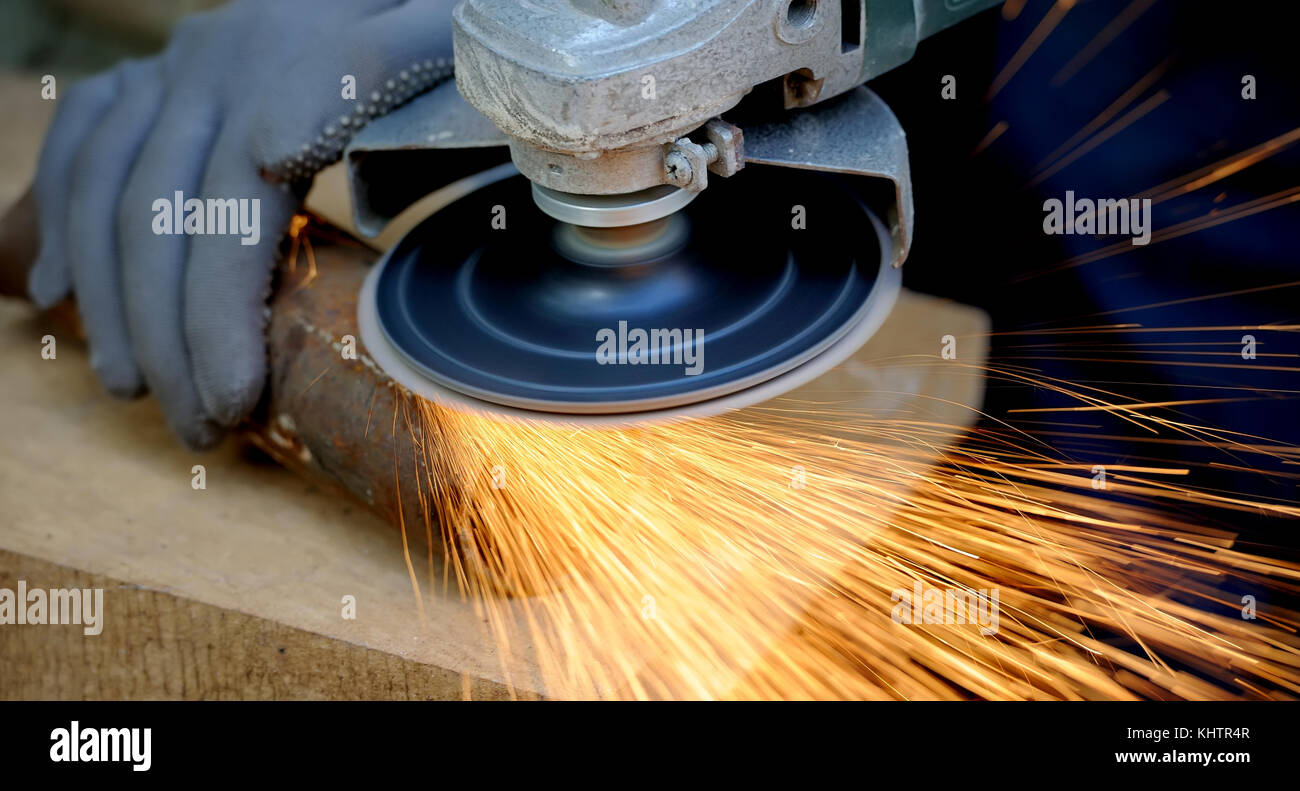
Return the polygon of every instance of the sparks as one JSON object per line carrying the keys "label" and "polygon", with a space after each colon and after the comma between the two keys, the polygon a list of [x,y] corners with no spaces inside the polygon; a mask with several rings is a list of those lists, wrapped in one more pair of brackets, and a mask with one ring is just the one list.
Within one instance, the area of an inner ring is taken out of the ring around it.
{"label": "sparks", "polygon": [[[481,610],[502,653],[528,652],[549,695],[568,698],[721,698],[1077,699],[1292,697],[1300,693],[1300,650],[1295,613],[1274,608],[1244,621],[1220,584],[1230,578],[1249,590],[1296,589],[1300,566],[1233,548],[1233,534],[1190,519],[1180,505],[1299,518],[1298,506],[1148,479],[1152,474],[1186,480],[1188,469],[1116,464],[1104,492],[1097,491],[1087,468],[1044,443],[1036,430],[989,419],[957,445],[952,427],[911,416],[882,416],[780,400],[719,418],[633,429],[590,429],[459,412],[417,399],[412,401],[426,471],[421,498],[450,548],[448,572]],[[990,367],[985,374],[1007,382],[1030,382],[1159,432],[1242,451],[1255,440],[1161,415],[1158,404],[1138,404],[1007,367]],[[914,588],[1000,592],[1001,623],[996,635],[981,634],[979,625],[904,625],[891,618],[894,591]],[[1300,459],[1298,449],[1269,444],[1269,453],[1286,463]]]}

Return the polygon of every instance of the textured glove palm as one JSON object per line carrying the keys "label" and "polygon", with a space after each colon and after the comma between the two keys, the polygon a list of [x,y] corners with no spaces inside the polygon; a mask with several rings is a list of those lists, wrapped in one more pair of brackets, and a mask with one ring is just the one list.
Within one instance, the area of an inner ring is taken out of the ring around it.
{"label": "textured glove palm", "polygon": [[[28,281],[32,298],[47,307],[74,291],[88,336],[93,368],[108,391],[127,398],[151,390],[159,399],[171,428],[190,448],[210,447],[256,406],[266,378],[264,327],[274,253],[307,178],[337,157],[350,135],[368,121],[451,75],[450,0],[239,0],[219,9],[182,20],[161,56],[130,62],[73,86],[63,97],[41,154],[35,186],[43,249]],[[172,201],[178,192],[186,199],[258,201],[260,233],[161,233],[160,200]]]}

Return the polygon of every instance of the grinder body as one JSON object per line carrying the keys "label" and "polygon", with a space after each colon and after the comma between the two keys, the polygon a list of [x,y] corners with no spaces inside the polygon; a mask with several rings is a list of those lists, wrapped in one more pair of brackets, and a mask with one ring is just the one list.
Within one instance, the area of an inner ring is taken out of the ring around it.
{"label": "grinder body", "polygon": [[[463,406],[600,423],[706,415],[767,400],[844,362],[880,325],[897,295],[913,219],[905,134],[886,105],[860,83],[911,58],[918,40],[992,4],[993,0],[463,0],[454,11],[456,79],[371,124],[354,137],[345,155],[359,230],[376,231],[409,201],[413,172],[449,173],[487,151],[507,152],[516,175],[497,169],[452,184],[423,200],[426,209],[439,208],[391,249],[369,279],[358,306],[363,340],[394,378],[419,394]],[[866,191],[845,183],[860,181],[887,187]],[[655,341],[643,356],[638,337]]]}

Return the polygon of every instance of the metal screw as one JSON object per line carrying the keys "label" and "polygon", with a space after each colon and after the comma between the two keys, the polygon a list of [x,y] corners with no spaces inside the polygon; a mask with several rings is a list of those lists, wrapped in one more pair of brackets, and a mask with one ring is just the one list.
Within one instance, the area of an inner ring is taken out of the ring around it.
{"label": "metal screw", "polygon": [[692,161],[693,157],[688,153],[688,149],[699,152],[702,166],[706,167],[719,157],[719,149],[711,142],[695,143],[687,138],[683,138],[677,141],[665,157],[665,176],[668,183],[683,188],[694,188],[696,176]]}
{"label": "metal screw", "polygon": [[693,174],[689,159],[681,152],[673,149],[665,158],[665,171],[668,182],[679,187],[684,187],[690,184]]}

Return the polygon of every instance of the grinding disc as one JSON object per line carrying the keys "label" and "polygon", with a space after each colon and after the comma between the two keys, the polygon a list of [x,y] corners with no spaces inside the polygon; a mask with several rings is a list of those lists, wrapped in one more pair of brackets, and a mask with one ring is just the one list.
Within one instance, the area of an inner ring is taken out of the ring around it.
{"label": "grinding disc", "polygon": [[755,167],[725,182],[719,180],[696,201],[641,239],[610,255],[600,244],[574,243],[574,228],[545,216],[531,204],[530,185],[522,177],[480,176],[477,188],[435,212],[402,240],[371,272],[358,302],[362,340],[379,366],[415,393],[464,408],[581,422],[621,423],[709,414],[756,403],[792,389],[848,358],[882,324],[899,290],[900,274],[890,266],[890,238],[877,218],[839,181],[819,173]]}

